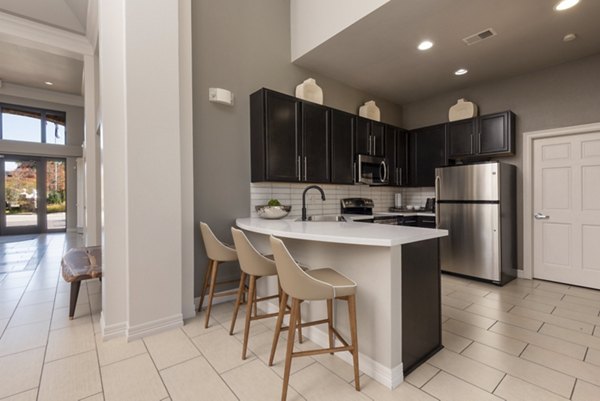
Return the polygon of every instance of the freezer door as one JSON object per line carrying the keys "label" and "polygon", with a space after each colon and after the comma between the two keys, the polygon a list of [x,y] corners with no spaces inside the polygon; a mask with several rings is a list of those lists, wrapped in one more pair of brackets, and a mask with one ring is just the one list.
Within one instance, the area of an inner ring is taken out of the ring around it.
{"label": "freezer door", "polygon": [[454,200],[495,201],[499,200],[499,162],[486,163],[436,168],[436,183],[437,197],[438,201],[450,201]]}
{"label": "freezer door", "polygon": [[499,204],[493,204],[443,203],[438,206],[439,228],[449,230],[449,235],[440,239],[441,270],[451,272],[458,273],[487,280],[500,281],[500,264],[499,241],[500,237],[499,214]]}

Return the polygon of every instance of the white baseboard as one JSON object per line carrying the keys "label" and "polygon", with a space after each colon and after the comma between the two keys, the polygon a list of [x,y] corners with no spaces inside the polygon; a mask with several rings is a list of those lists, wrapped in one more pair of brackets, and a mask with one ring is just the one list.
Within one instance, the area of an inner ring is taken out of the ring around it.
{"label": "white baseboard", "polygon": [[187,304],[183,306],[182,313],[183,319],[189,319],[195,317],[197,308],[197,302],[199,302],[200,301],[195,301],[195,302],[191,304]]}
{"label": "white baseboard", "polygon": [[127,326],[126,322],[121,322],[116,324],[108,325],[108,327],[105,323],[104,316],[103,312],[101,312],[100,324],[101,328],[102,337],[104,341],[116,338],[125,336],[126,332]]}
{"label": "white baseboard", "polygon": [[526,272],[523,270],[517,270],[517,276],[518,278],[527,279],[532,279],[531,275]]}
{"label": "white baseboard", "polygon": [[[393,368],[388,368],[369,357],[359,352],[359,369],[365,374],[383,385],[389,389],[393,389],[400,385],[404,380],[402,363]],[[303,335],[318,345],[325,348],[329,346],[329,339],[327,334],[313,325],[302,330]],[[352,355],[348,352],[337,352],[334,355],[349,364],[353,365]],[[267,313],[274,313],[278,311],[278,307],[270,302],[264,302],[261,308]],[[338,342],[337,346],[343,346]]]}
{"label": "white baseboard", "polygon": [[179,313],[171,316],[134,326],[128,326],[126,335],[129,342],[146,336],[155,334],[183,326],[183,317],[181,313]]}

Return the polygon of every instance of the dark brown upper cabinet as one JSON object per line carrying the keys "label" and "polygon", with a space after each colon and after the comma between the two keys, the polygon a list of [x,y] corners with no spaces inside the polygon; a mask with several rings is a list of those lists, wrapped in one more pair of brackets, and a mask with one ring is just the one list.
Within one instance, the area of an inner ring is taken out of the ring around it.
{"label": "dark brown upper cabinet", "polygon": [[468,156],[472,156],[475,152],[475,135],[477,124],[476,119],[468,119],[448,123],[447,132],[447,138],[448,158],[456,158]]}
{"label": "dark brown upper cabinet", "polygon": [[516,117],[514,113],[508,111],[479,117],[478,121],[479,125],[478,146],[477,150],[479,155],[507,156],[515,154],[515,123]]}
{"label": "dark brown upper cabinet", "polygon": [[331,182],[338,184],[353,184],[355,180],[356,166],[354,162],[354,133],[356,116],[332,108],[331,116]]}
{"label": "dark brown upper cabinet", "polygon": [[448,123],[448,139],[447,144],[448,158],[453,160],[470,159],[484,159],[492,157],[514,155],[515,149],[515,114],[509,111],[503,112]]}
{"label": "dark brown upper cabinet", "polygon": [[356,117],[355,149],[357,154],[364,154],[383,157],[385,154],[385,146],[384,142],[385,138],[385,124],[375,121],[360,117]]}
{"label": "dark brown upper cabinet", "polygon": [[296,98],[265,89],[261,89],[250,96],[251,106],[251,177],[253,182],[265,181],[302,182],[330,182],[329,112],[329,108],[306,102],[302,102]]}
{"label": "dark brown upper cabinet", "polygon": [[323,106],[306,102],[302,102],[301,111],[302,115],[301,124],[302,151],[300,163],[303,169],[301,180],[307,182],[317,182],[321,183],[330,182],[330,147],[329,122],[330,110]]}
{"label": "dark brown upper cabinet", "polygon": [[408,184],[408,135],[406,131],[400,128],[387,125],[385,128],[385,157],[388,163],[389,181],[389,186],[403,186]]}
{"label": "dark brown upper cabinet", "polygon": [[411,131],[409,139],[410,153],[410,185],[414,187],[430,187],[435,185],[435,168],[446,165],[447,164],[446,149],[446,132],[447,124],[440,124]]}

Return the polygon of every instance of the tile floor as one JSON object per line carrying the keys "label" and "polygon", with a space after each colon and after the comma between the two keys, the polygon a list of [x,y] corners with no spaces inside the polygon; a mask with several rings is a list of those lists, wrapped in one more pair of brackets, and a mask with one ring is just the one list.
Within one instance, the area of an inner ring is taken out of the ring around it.
{"label": "tile floor", "polygon": [[[82,286],[75,319],[68,321],[69,286],[59,276],[60,257],[65,249],[78,244],[78,236],[54,234],[36,237],[34,242],[23,242],[20,247],[28,247],[36,266],[34,270],[22,269],[0,276],[0,400],[85,400],[89,401],[112,400],[246,400],[267,401],[280,399],[285,341],[280,341],[275,367],[269,368],[266,363],[272,338],[274,319],[253,322],[249,358],[240,360],[242,324],[238,323],[235,337],[228,334],[232,305],[228,303],[215,306],[211,327],[204,330],[203,313],[188,321],[182,328],[128,343],[120,339],[103,342],[99,334],[100,287],[99,281],[88,281]],[[458,401],[511,400],[562,400],[587,401],[600,400],[600,292],[541,281],[516,280],[502,288],[450,276],[443,276],[443,340],[445,348],[407,377],[404,383],[392,392],[365,376],[361,376],[362,392],[353,391],[351,366],[329,355],[294,360],[288,400],[454,400]],[[17,263],[31,267],[31,263],[21,256]],[[313,345],[308,341],[297,347],[305,349]],[[20,246],[16,243],[8,247],[14,251]]]}

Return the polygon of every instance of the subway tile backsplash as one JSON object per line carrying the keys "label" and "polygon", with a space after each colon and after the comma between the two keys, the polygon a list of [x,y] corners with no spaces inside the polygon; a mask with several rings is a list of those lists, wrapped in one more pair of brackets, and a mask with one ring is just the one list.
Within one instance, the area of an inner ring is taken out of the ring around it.
{"label": "subway tile backsplash", "polygon": [[[326,201],[322,201],[318,190],[310,190],[307,194],[307,211],[308,215],[329,214],[340,214],[340,199],[354,197],[361,197],[373,199],[375,205],[374,212],[384,212],[394,205],[394,193],[402,193],[403,205],[417,205],[424,206],[427,198],[434,197],[434,188],[407,188],[371,187],[364,185],[345,185],[323,184],[321,185],[326,195]],[[255,206],[265,204],[271,199],[278,199],[282,204],[293,206],[289,217],[299,217],[301,213],[302,193],[308,184],[304,183],[282,183],[260,182],[262,183],[250,183],[251,203],[250,216],[257,217]]]}

